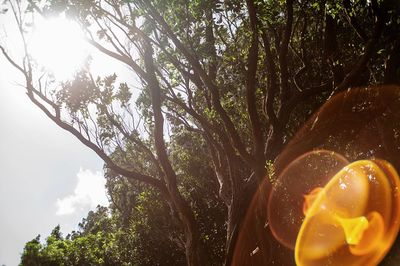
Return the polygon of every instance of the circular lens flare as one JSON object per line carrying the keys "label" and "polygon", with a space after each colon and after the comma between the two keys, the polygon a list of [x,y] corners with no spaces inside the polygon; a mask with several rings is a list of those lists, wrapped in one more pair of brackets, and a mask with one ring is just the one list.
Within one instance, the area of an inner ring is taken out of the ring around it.
{"label": "circular lens flare", "polygon": [[289,164],[282,172],[274,184],[268,202],[268,219],[271,232],[278,241],[290,249],[294,249],[297,236],[304,219],[305,213],[315,199],[318,193],[318,188],[323,188],[335,174],[349,163],[344,157],[337,153],[326,150],[316,150],[307,153],[299,157]]}
{"label": "circular lens flare", "polygon": [[325,185],[323,189],[319,189],[311,195],[314,199],[306,210],[306,217],[302,224],[296,241],[295,252],[296,265],[376,265],[386,254],[396,238],[400,224],[400,217],[399,213],[400,199],[397,192],[400,186],[399,176],[392,166],[388,162],[380,160],[360,160],[348,165],[340,171]]}

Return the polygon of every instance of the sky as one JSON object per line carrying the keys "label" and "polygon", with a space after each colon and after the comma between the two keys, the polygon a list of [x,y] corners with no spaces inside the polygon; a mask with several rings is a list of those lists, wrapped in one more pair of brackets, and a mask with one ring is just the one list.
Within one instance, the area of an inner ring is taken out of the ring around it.
{"label": "sky", "polygon": [[[95,154],[67,132],[57,126],[29,101],[22,87],[17,84],[23,84],[22,76],[14,70],[1,54],[0,56],[0,264],[9,266],[18,265],[24,244],[40,234],[43,241],[55,226],[59,224],[64,235],[77,228],[78,223],[86,216],[88,211],[95,208],[97,204],[108,205],[108,201],[105,193],[105,181],[102,170],[104,164]],[[0,42],[10,21],[8,17],[0,16]],[[14,47],[14,43],[10,42],[7,47]]]}

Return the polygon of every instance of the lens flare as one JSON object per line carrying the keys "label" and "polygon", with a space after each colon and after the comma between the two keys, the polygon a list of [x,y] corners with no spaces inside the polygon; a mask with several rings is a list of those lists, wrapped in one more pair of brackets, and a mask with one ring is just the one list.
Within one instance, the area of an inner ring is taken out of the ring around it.
{"label": "lens flare", "polygon": [[307,153],[299,157],[289,164],[278,178],[273,187],[268,202],[268,220],[271,231],[276,239],[281,243],[290,249],[294,249],[295,244],[298,233],[305,217],[304,212],[314,199],[317,191],[312,190],[319,187],[324,187],[335,174],[349,163],[344,157],[337,153],[325,150],[316,150]]}
{"label": "lens flare", "polygon": [[317,197],[323,189],[322,187],[318,187],[314,189],[307,195],[304,195],[303,212],[304,216],[306,216],[308,212],[308,211],[314,202]]}
{"label": "lens flare", "polygon": [[296,265],[376,265],[385,255],[393,243],[399,230],[400,220],[399,210],[400,200],[397,189],[400,187],[398,174],[388,162],[380,160],[361,160],[350,164],[337,173],[324,187],[313,190],[305,199],[304,208],[306,215],[297,237],[295,248]]}
{"label": "lens flare", "polygon": [[[253,197],[239,230],[231,265],[295,265],[297,260],[297,265],[376,265],[381,262],[386,265],[398,265],[400,243],[398,234],[400,221],[399,178],[395,169],[400,169],[400,87],[396,85],[350,88],[332,97],[299,129],[273,162],[273,172],[277,178],[269,176],[262,181]],[[347,177],[342,174],[345,168],[347,172]],[[236,232],[237,227],[232,227],[232,232]]]}

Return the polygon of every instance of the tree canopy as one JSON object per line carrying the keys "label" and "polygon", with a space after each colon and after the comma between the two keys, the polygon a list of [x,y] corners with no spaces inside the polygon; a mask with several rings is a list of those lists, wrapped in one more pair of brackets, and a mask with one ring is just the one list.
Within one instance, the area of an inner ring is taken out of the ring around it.
{"label": "tree canopy", "polygon": [[[68,131],[104,160],[108,192],[112,203],[109,211],[101,208],[89,214],[82,224],[81,230],[64,239],[54,230],[42,246],[38,237],[26,244],[22,259],[22,265],[36,265],[36,259],[59,265],[107,265],[123,262],[127,265],[155,265],[168,264],[209,265],[231,264],[237,240],[252,199],[261,183],[267,196],[274,176],[274,161],[298,130],[320,106],[334,95],[353,87],[400,83],[400,6],[397,0],[321,1],[251,1],[178,0],[170,1],[113,0],[95,1],[78,0],[10,1],[5,4],[15,16],[24,49],[21,58],[11,56],[3,44],[0,48],[9,62],[24,75],[27,97],[55,124]],[[111,60],[119,62],[129,69],[129,79],[117,72],[98,77],[91,69],[90,60],[70,81],[59,82],[30,56],[28,36],[37,16],[50,17],[61,13],[78,22],[88,43]],[[280,255],[283,248],[277,242],[272,248],[272,261],[279,264],[281,259],[294,260]],[[257,223],[265,223],[264,216]],[[81,250],[88,250],[84,258]]]}

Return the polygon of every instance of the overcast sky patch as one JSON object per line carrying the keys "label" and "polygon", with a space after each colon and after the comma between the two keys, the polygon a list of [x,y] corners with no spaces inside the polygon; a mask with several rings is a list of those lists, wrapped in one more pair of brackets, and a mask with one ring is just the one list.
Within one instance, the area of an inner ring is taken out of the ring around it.
{"label": "overcast sky patch", "polygon": [[71,194],[66,196],[62,198],[58,198],[56,202],[56,215],[62,216],[63,215],[70,215],[78,211],[86,210],[87,209],[94,210],[97,205],[108,206],[108,200],[106,195],[105,184],[105,179],[103,175],[100,171],[94,172],[90,170],[81,168],[77,174],[77,184],[74,190]]}

